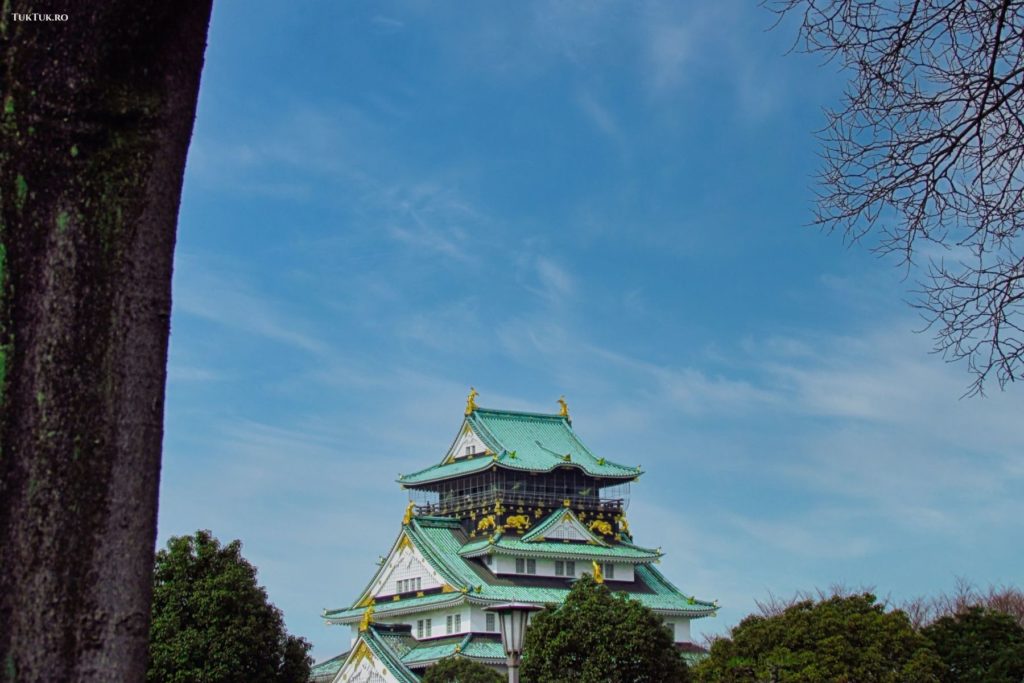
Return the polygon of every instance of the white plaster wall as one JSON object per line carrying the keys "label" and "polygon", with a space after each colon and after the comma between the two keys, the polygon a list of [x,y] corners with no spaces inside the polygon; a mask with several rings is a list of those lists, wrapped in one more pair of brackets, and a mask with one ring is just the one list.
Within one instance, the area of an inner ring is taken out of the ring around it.
{"label": "white plaster wall", "polygon": [[[497,574],[516,575],[516,558],[502,555],[495,555],[493,569]],[[634,578],[634,568],[632,564],[615,563],[614,578],[604,577],[609,582],[632,582]],[[555,560],[547,560],[537,559],[536,564],[536,576],[563,578],[557,576],[555,572]],[[580,577],[584,573],[593,573],[591,561],[575,560],[575,577]]]}
{"label": "white plaster wall", "polygon": [[470,610],[470,619],[471,627],[473,632],[489,633],[501,633],[496,621],[494,630],[489,632],[486,628],[486,613],[482,606],[471,606]]}
{"label": "white plaster wall", "polygon": [[674,618],[664,623],[672,629],[674,642],[679,643],[686,643],[691,642],[690,621],[687,619]]}
{"label": "white plaster wall", "polygon": [[[483,626],[477,629],[473,625],[473,608],[468,605],[461,605],[445,610],[432,610],[391,617],[382,616],[375,620],[380,623],[389,624],[405,624],[410,626],[413,638],[417,637],[417,621],[431,618],[431,633],[430,638],[444,637],[448,635],[463,634],[468,633],[471,629],[476,630],[483,630]],[[447,616],[457,614],[461,616],[460,628],[451,634],[447,634]],[[423,639],[427,639],[425,633]]]}
{"label": "white plaster wall", "polygon": [[492,570],[497,574],[515,574],[515,558],[502,555],[495,555],[493,559]]}

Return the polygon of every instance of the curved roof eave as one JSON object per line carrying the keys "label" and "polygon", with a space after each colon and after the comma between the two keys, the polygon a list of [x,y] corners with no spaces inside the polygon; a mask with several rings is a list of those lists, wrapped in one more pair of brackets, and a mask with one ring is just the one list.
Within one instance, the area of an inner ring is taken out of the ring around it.
{"label": "curved roof eave", "polygon": [[[560,461],[554,463],[548,468],[517,467],[502,459],[508,454],[503,452],[499,457],[481,458],[481,466],[477,468],[468,468],[455,474],[438,476],[433,478],[416,481],[409,481],[409,478],[430,471],[435,468],[440,469],[459,463],[451,463],[443,465],[438,465],[407,475],[397,478],[396,482],[408,488],[434,483],[461,476],[478,473],[492,467],[499,467],[512,471],[519,471],[543,473],[549,473],[559,468],[568,467],[579,469],[590,476],[603,479],[620,479],[630,481],[635,479],[643,474],[643,470],[639,468],[627,468],[632,470],[622,474],[602,473],[596,473],[589,471],[584,463]],[[626,466],[615,464],[613,465],[627,470]]]}

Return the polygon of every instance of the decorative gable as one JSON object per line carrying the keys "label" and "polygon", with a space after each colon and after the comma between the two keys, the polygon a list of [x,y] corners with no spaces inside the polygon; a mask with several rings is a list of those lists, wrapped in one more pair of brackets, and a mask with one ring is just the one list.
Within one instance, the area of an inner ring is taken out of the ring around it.
{"label": "decorative gable", "polygon": [[400,683],[396,677],[389,671],[385,663],[376,658],[364,641],[360,639],[350,655],[334,679],[334,683]]}
{"label": "decorative gable", "polygon": [[525,542],[534,542],[558,540],[582,542],[608,546],[607,542],[589,530],[576,516],[570,509],[564,509],[555,512],[533,530],[521,538]]}
{"label": "decorative gable", "polygon": [[468,422],[464,422],[462,430],[458,436],[444,459],[444,463],[468,457],[486,454],[490,452],[487,446],[483,441],[473,430]]}
{"label": "decorative gable", "polygon": [[390,596],[402,593],[424,591],[443,587],[445,583],[444,579],[430,564],[408,538],[404,531],[394,548],[379,570],[360,600],[360,605],[372,598],[377,601],[383,596]]}

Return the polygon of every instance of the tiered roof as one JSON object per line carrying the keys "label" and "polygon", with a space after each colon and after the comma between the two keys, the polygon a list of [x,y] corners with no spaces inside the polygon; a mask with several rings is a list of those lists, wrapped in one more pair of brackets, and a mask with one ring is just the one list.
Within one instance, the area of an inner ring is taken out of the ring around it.
{"label": "tiered roof", "polygon": [[518,538],[501,535],[494,539],[483,539],[470,542],[463,546],[459,553],[463,558],[474,558],[492,554],[518,557],[544,559],[562,559],[607,562],[616,562],[636,564],[656,561],[662,556],[659,551],[623,543],[610,546],[548,541],[530,543]]}
{"label": "tiered roof", "polygon": [[[376,617],[397,616],[428,609],[439,609],[467,603],[486,604],[514,601],[543,605],[563,602],[571,586],[566,579],[523,575],[496,576],[472,558],[480,548],[479,543],[487,543],[493,551],[516,552],[526,545],[531,553],[538,545],[543,553],[557,545],[560,557],[572,558],[575,552],[583,560],[639,561],[642,554],[648,562],[657,561],[658,552],[625,543],[602,546],[583,543],[530,543],[517,538],[502,538],[492,544],[487,540],[470,542],[458,521],[445,517],[413,517],[403,528],[395,547],[406,537],[447,583],[446,587],[422,596],[377,602],[374,607]],[[715,604],[684,595],[650,564],[641,563],[635,565],[633,582],[616,582],[608,586],[626,592],[646,606],[663,614],[697,618],[711,615],[718,609]],[[371,583],[351,607],[324,611],[322,616],[331,623],[353,623],[360,619],[368,602]]]}
{"label": "tiered roof", "polygon": [[449,455],[439,464],[414,473],[401,476],[398,480],[404,486],[413,487],[484,471],[493,466],[507,469],[540,473],[549,472],[559,467],[573,466],[592,476],[627,481],[634,479],[643,472],[640,468],[619,464],[593,454],[575,434],[568,416],[476,408],[465,417],[462,429],[470,428],[487,446],[487,453],[458,458]]}
{"label": "tiered roof", "polygon": [[[478,501],[462,509],[463,517],[433,516],[438,507],[422,506],[417,517],[412,502],[388,558],[411,546],[441,587],[394,595],[380,594],[381,586],[388,585],[388,562],[384,563],[352,606],[322,612],[328,623],[361,625],[352,650],[312,668],[312,682],[332,681],[351,667],[374,667],[375,658],[401,683],[416,683],[424,668],[450,655],[465,656],[485,664],[500,665],[506,660],[498,634],[469,633],[421,640],[412,637],[409,625],[373,623],[371,616],[385,621],[412,614],[471,604],[480,606],[517,602],[540,605],[561,604],[570,592],[572,578],[523,574],[495,574],[478,558],[495,555],[529,558],[633,564],[633,580],[608,583],[611,590],[623,592],[663,616],[691,619],[714,615],[718,605],[683,594],[655,568],[662,551],[633,544],[621,504],[609,508],[572,496],[552,502],[517,502],[515,513],[505,509],[498,494],[493,501]],[[558,415],[477,408],[472,390],[459,434],[440,464],[398,478],[403,487],[459,495],[461,481],[439,486],[440,482],[495,469],[526,472],[540,476],[562,468],[573,468],[600,481],[586,485],[600,489],[631,481],[642,473],[640,468],[619,464],[593,454],[574,433],[564,400]],[[461,454],[459,449],[476,450],[482,443],[485,453]]]}

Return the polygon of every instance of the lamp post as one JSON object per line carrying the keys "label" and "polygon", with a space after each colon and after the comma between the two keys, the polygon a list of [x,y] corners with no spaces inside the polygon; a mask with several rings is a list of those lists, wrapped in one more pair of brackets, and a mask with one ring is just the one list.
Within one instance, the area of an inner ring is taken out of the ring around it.
{"label": "lamp post", "polygon": [[520,603],[508,603],[487,607],[483,610],[496,613],[499,617],[501,640],[505,651],[508,670],[508,683],[519,683],[519,666],[522,653],[526,627],[530,613],[542,610],[543,608],[535,605]]}

